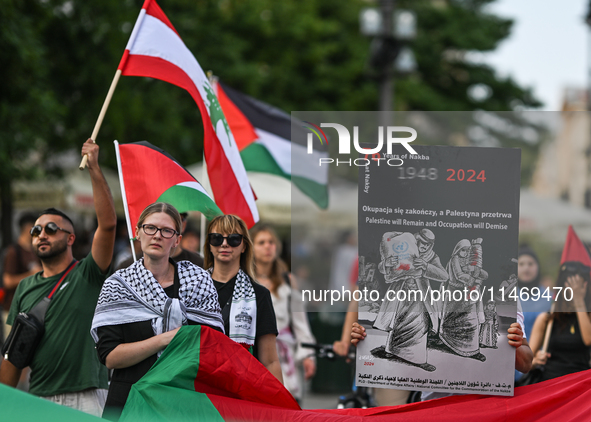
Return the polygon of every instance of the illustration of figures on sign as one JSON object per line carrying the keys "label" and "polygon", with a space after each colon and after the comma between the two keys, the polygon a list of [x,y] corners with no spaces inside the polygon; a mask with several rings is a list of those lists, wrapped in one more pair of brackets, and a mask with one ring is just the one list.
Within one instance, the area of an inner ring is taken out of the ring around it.
{"label": "illustration of figures on sign", "polygon": [[508,280],[503,280],[498,288],[495,292],[495,301],[502,302],[508,300],[514,300],[515,296],[506,294],[509,293],[514,292],[517,287],[518,279],[516,274],[511,274]]}
{"label": "illustration of figures on sign", "polygon": [[499,336],[499,325],[497,313],[496,304],[494,300],[487,301],[484,311],[484,322],[480,328],[480,335],[479,342],[481,348],[490,348],[497,349],[497,340]]}
{"label": "illustration of figures on sign", "polygon": [[[483,268],[482,238],[460,240],[455,246],[446,267],[441,264],[439,256],[434,252],[435,236],[431,230],[423,229],[414,234],[407,232],[387,232],[383,234],[379,247],[381,259],[377,267],[388,287],[380,306],[369,307],[369,312],[377,312],[372,328],[387,332],[386,343],[371,350],[372,356],[432,371],[436,370],[435,366],[428,362],[428,350],[433,349],[443,352],[484,362],[486,358],[479,348],[496,348],[499,334],[499,326],[495,301],[491,300],[484,309],[482,301],[483,285],[489,275]],[[432,301],[434,291],[441,300]],[[361,257],[364,267],[372,266]]]}
{"label": "illustration of figures on sign", "polygon": [[[455,247],[447,267],[449,278],[447,288],[452,292],[444,299],[439,339],[451,352],[461,356],[473,358],[484,362],[486,358],[480,351],[479,344],[480,324],[484,323],[484,310],[480,299],[482,283],[488,278],[488,274],[482,267],[482,239],[478,238],[471,241],[463,239],[458,242]],[[461,300],[454,300],[454,291],[466,292],[466,288],[469,293]]]}
{"label": "illustration of figures on sign", "polygon": [[426,228],[413,235],[407,232],[384,232],[380,246],[381,261],[378,266],[379,271],[389,285],[386,298],[401,297],[400,292],[405,297],[412,292],[421,292],[418,300],[384,300],[375,319],[374,328],[388,332],[386,344],[370,351],[376,357],[390,360],[418,367],[431,372],[437,368],[428,362],[427,347],[429,331],[438,325],[437,315],[427,296],[431,281],[438,283],[446,282],[448,276],[433,248],[435,240],[434,233]]}

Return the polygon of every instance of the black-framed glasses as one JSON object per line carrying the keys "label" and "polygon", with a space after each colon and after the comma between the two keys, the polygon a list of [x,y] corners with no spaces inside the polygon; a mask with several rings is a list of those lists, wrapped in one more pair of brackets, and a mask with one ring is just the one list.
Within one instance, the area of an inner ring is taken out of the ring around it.
{"label": "black-framed glasses", "polygon": [[176,230],[168,228],[159,228],[153,225],[147,224],[145,224],[141,226],[145,234],[150,236],[155,235],[159,230],[160,232],[162,237],[168,239],[172,238],[174,235],[178,235],[179,234]]}
{"label": "black-framed glasses", "polygon": [[32,237],[36,237],[40,235],[43,230],[44,229],[47,235],[52,235],[56,234],[58,230],[63,231],[69,234],[71,234],[71,232],[60,227],[55,223],[53,222],[49,222],[45,227],[38,225],[33,226],[30,231],[30,234]]}
{"label": "black-framed glasses", "polygon": [[243,239],[243,235],[241,234],[234,233],[227,236],[223,236],[222,234],[216,233],[209,233],[208,238],[209,236],[209,242],[211,246],[217,247],[222,245],[225,238],[227,240],[227,244],[232,247],[236,247],[240,245]]}

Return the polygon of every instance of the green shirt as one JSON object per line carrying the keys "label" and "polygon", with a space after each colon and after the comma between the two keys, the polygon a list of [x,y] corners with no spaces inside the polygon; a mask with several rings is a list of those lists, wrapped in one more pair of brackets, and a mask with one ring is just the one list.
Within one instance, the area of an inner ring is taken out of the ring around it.
{"label": "green shirt", "polygon": [[[45,332],[31,364],[30,384],[29,393],[39,396],[49,396],[80,391],[90,388],[108,388],[107,368],[99,362],[94,342],[90,334],[91,324],[100,291],[107,274],[103,274],[90,254],[76,265],[66,277],[54,295],[45,317]],[[21,312],[28,312],[52,290],[62,274],[43,279],[40,272],[21,281],[17,287],[7,320],[8,325],[12,325],[17,314]]]}

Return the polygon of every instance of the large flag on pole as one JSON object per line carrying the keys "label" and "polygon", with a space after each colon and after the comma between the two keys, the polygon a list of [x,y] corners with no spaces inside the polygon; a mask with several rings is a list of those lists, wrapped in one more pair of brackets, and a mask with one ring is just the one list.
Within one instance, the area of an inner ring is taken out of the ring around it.
{"label": "large flag on pole", "polygon": [[318,167],[318,158],[328,157],[326,144],[314,143],[314,150],[312,155],[306,153],[306,145],[293,142],[292,135],[298,131],[302,132],[301,136],[294,137],[305,141],[306,136],[304,127],[299,125],[292,127],[290,115],[281,110],[263,102],[239,92],[218,81],[214,86],[221,106],[237,144],[246,170],[250,171],[274,174],[292,181],[303,193],[309,197],[321,208],[328,208],[328,166]]}
{"label": "large flag on pole", "polygon": [[213,200],[197,180],[171,156],[163,150],[152,145],[145,141],[126,144],[120,144],[115,141],[115,145],[123,200],[131,236],[140,215],[144,208],[154,202],[167,202],[176,207],[180,212],[193,211],[199,211],[210,219],[222,213]]}
{"label": "large flag on pole", "polygon": [[213,89],[198,62],[186,46],[164,13],[154,0],[146,0],[135,25],[118,68],[125,76],[139,76],[156,78],[178,86],[188,91],[198,106],[203,120],[204,132],[204,149],[210,182],[216,203],[225,214],[238,214],[251,228],[259,218],[254,196],[236,144]]}

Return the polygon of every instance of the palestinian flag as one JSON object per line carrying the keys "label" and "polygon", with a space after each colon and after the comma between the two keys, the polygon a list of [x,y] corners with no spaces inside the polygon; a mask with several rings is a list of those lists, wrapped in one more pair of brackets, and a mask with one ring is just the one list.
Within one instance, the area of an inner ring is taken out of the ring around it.
{"label": "palestinian flag", "polygon": [[135,25],[118,68],[123,76],[140,76],[160,79],[184,89],[192,96],[201,113],[204,129],[204,150],[211,187],[216,203],[225,214],[235,214],[242,218],[250,229],[258,220],[259,216],[254,197],[240,154],[213,89],[197,60],[185,45],[173,26],[155,0],[145,0],[144,4]]}
{"label": "palestinian flag", "polygon": [[[183,326],[178,332],[149,372],[133,386],[122,414],[120,421],[177,421],[272,420],[285,420],[272,417],[276,409],[294,411],[301,411],[296,401],[277,379],[243,347],[223,334],[208,327],[194,326]],[[250,402],[257,405],[256,414],[246,415],[240,407]]]}
{"label": "palestinian flag", "polygon": [[293,127],[290,115],[279,109],[237,91],[218,81],[215,85],[219,102],[238,146],[246,171],[269,173],[291,180],[301,191],[312,199],[322,209],[328,208],[328,166],[319,167],[319,158],[328,157],[326,144],[314,143],[313,154],[307,154],[306,133],[302,122],[296,122]]}
{"label": "palestinian flag", "polygon": [[169,154],[145,141],[120,145],[116,140],[115,144],[123,201],[128,219],[128,226],[131,235],[136,225],[140,215],[144,208],[154,202],[168,202],[177,208],[179,212],[194,211],[200,211],[209,219],[221,214],[221,211],[199,182]]}
{"label": "palestinian flag", "polygon": [[366,421],[385,422],[414,420],[448,422],[477,421],[488,422],[507,420],[526,421],[556,421],[587,420],[591,407],[591,370],[569,375],[530,386],[515,388],[515,397],[472,395],[462,395],[399,406],[363,409],[301,410],[288,392],[255,358],[239,345],[222,334],[207,327],[186,326],[181,328],[157,362],[143,378],[133,386],[121,418],[121,422],[183,421],[256,421],[357,422]]}
{"label": "palestinian flag", "polygon": [[[409,420],[447,422],[494,422],[498,421],[545,422],[579,421],[588,420],[591,409],[591,370],[576,373],[530,386],[516,388],[514,397],[501,396],[461,395],[400,406],[363,409],[301,410],[288,392],[258,361],[243,348],[222,334],[207,327],[184,326],[178,332],[149,372],[133,386],[120,420],[122,422],[248,421],[339,422],[393,422]],[[24,422],[42,422],[95,421],[104,420],[50,402],[0,384],[0,405],[2,420]]]}

